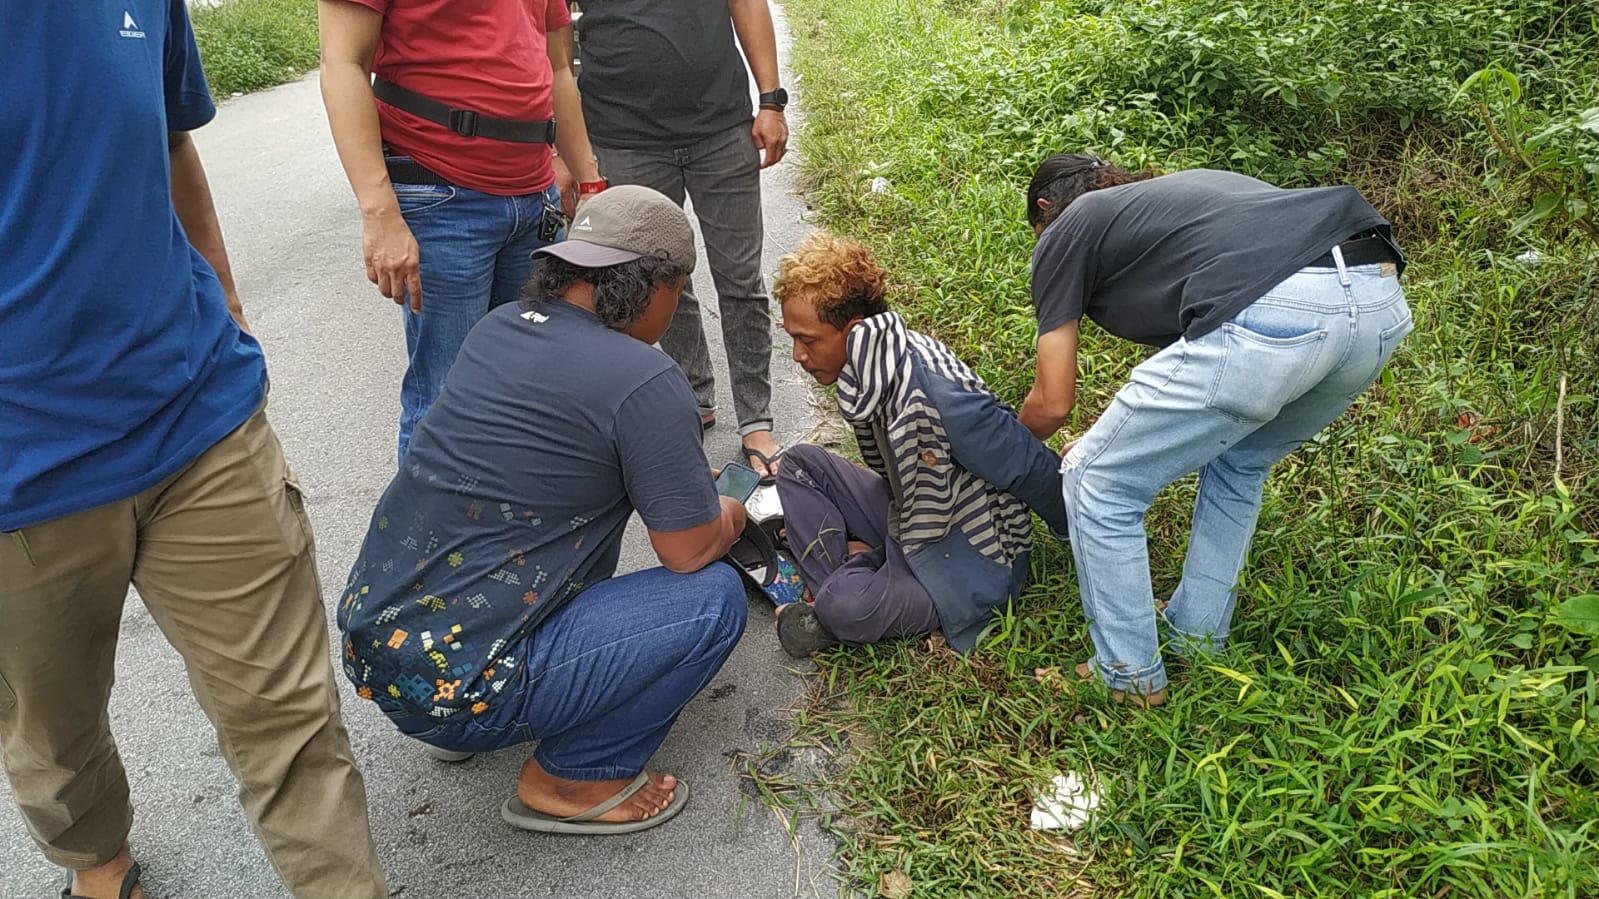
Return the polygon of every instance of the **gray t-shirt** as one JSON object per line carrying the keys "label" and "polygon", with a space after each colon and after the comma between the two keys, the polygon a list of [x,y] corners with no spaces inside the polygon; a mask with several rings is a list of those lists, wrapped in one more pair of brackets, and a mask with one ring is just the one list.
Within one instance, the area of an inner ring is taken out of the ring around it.
{"label": "gray t-shirt", "polygon": [[635,509],[650,530],[675,531],[706,524],[721,513],[703,449],[695,399],[681,370],[662,352],[603,325],[593,314],[556,299],[530,313],[511,303],[488,313],[467,336],[441,394],[413,436],[407,457],[377,506],[338,610],[338,623],[347,636],[343,664],[359,693],[389,712],[447,718],[465,709],[484,710],[523,672],[522,638],[567,602],[582,602],[581,590],[615,574],[624,526]]}
{"label": "gray t-shirt", "polygon": [[1076,200],[1041,234],[1032,256],[1032,296],[1041,335],[1086,315],[1113,335],[1144,344],[1164,347],[1182,337],[1197,338],[1226,322],[1277,284],[1357,232],[1389,224],[1352,186],[1286,190],[1237,173],[1198,169],[1086,193]]}
{"label": "gray t-shirt", "polygon": [[727,0],[693,0],[665,3],[648,0],[582,0],[583,13],[577,24],[581,59],[579,87],[590,141],[603,147],[634,148],[684,145],[750,122],[752,114],[748,73],[736,43]]}

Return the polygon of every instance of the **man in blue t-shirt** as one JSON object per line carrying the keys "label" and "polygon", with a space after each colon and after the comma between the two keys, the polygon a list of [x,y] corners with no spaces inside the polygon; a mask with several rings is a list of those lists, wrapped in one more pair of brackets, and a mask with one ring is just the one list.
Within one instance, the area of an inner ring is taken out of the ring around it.
{"label": "man in blue t-shirt", "polygon": [[134,811],[107,713],[121,613],[130,582],[185,662],[196,697],[215,726],[223,755],[240,782],[242,804],[285,884],[297,896],[383,897],[388,895],[368,828],[365,792],[339,714],[310,530],[300,494],[263,412],[266,378],[260,345],[247,333],[200,159],[187,133],[215,115],[182,0],[127,0],[119,4],[8,4],[0,109],[0,350],[0,748],[22,817],[47,857],[74,872],[66,896],[143,896],[127,841]]}
{"label": "man in blue t-shirt", "polygon": [[[648,187],[622,186],[603,192],[583,206],[570,239],[537,251],[545,258],[519,305],[499,306],[472,329],[439,397],[414,435],[406,461],[379,502],[338,611],[348,677],[402,730],[449,759],[538,740],[501,814],[513,826],[548,832],[618,833],[654,826],[673,816],[687,800],[687,784],[643,769],[682,709],[720,668],[742,633],[747,607],[740,576],[720,560],[744,528],[744,506],[717,493],[702,451],[695,399],[683,373],[655,344],[667,327],[696,256],[692,233],[682,209]],[[625,523],[636,510],[663,567],[614,577]]]}

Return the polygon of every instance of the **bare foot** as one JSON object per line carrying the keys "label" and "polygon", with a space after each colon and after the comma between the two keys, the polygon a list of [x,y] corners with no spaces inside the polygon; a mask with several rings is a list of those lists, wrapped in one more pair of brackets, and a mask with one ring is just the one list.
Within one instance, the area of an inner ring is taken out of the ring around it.
{"label": "bare foot", "polygon": [[[529,758],[522,768],[517,787],[518,799],[529,808],[552,816],[565,817],[582,813],[605,801],[627,787],[634,778],[591,781],[577,781],[560,778],[548,773],[534,759]],[[663,811],[673,800],[677,781],[673,775],[650,772],[650,781],[620,805],[593,819],[602,822],[621,822],[642,821]]]}
{"label": "bare foot", "polygon": [[[1111,690],[1111,697],[1113,701],[1120,703],[1126,702],[1138,708],[1145,709],[1157,707],[1164,703],[1164,690],[1159,690],[1147,693],[1116,690]],[[1090,680],[1095,679],[1088,662],[1083,662],[1074,667],[1074,673],[1079,679]]]}
{"label": "bare foot", "polygon": [[780,462],[778,455],[781,449],[769,430],[762,430],[743,435],[742,446],[747,450],[753,450],[772,460],[769,465],[762,462],[760,457],[753,454],[746,455],[746,459],[751,468],[764,476],[777,474]]}
{"label": "bare foot", "polygon": [[[71,895],[88,899],[113,899],[118,896],[123,880],[133,864],[129,847],[125,844],[112,859],[95,868],[75,871],[72,880]],[[135,886],[129,895],[134,899],[143,899],[146,895],[141,886]]]}

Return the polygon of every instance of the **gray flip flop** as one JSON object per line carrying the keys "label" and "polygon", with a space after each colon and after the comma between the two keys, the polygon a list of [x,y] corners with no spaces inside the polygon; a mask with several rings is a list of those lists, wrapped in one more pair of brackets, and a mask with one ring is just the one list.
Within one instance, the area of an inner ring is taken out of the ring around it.
{"label": "gray flip flop", "polygon": [[557,817],[528,808],[514,795],[505,801],[501,811],[503,820],[514,827],[535,832],[567,834],[616,835],[641,831],[665,823],[681,811],[689,799],[688,784],[680,780],[674,789],[674,800],[659,813],[641,821],[619,822],[602,822],[593,820],[621,804],[649,782],[648,771],[641,773],[628,785],[611,797],[588,810],[568,817]]}

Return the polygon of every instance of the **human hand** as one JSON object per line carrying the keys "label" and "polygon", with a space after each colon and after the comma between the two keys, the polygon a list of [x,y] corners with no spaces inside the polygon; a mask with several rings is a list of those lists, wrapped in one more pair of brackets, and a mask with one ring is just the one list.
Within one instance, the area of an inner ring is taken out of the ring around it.
{"label": "human hand", "polygon": [[381,294],[399,304],[405,304],[408,296],[412,313],[421,313],[422,289],[419,264],[420,254],[418,245],[396,205],[394,209],[363,217],[363,253],[367,277],[377,286]]}
{"label": "human hand", "polygon": [[747,522],[747,511],[745,505],[732,497],[718,496],[721,505],[723,516],[730,519],[733,527],[734,543],[744,530]]}
{"label": "human hand", "polygon": [[1063,460],[1069,452],[1080,442],[1081,438],[1077,438],[1068,441],[1063,444],[1060,450],[1060,456]]}
{"label": "human hand", "polygon": [[240,330],[246,333],[252,333],[242,309],[242,303],[235,290],[227,289],[225,293],[227,308]]}
{"label": "human hand", "polygon": [[755,147],[763,152],[761,169],[774,165],[782,159],[785,154],[789,135],[789,130],[783,113],[773,109],[763,109],[758,112],[754,120],[752,132]]}
{"label": "human hand", "polygon": [[578,180],[559,156],[553,156],[552,161],[556,183],[561,195],[561,206],[563,214],[570,220],[574,217],[580,200],[578,192],[579,186]]}
{"label": "human hand", "polygon": [[850,556],[866,553],[873,551],[874,547],[862,541],[856,540],[849,540],[847,543],[847,555]]}

